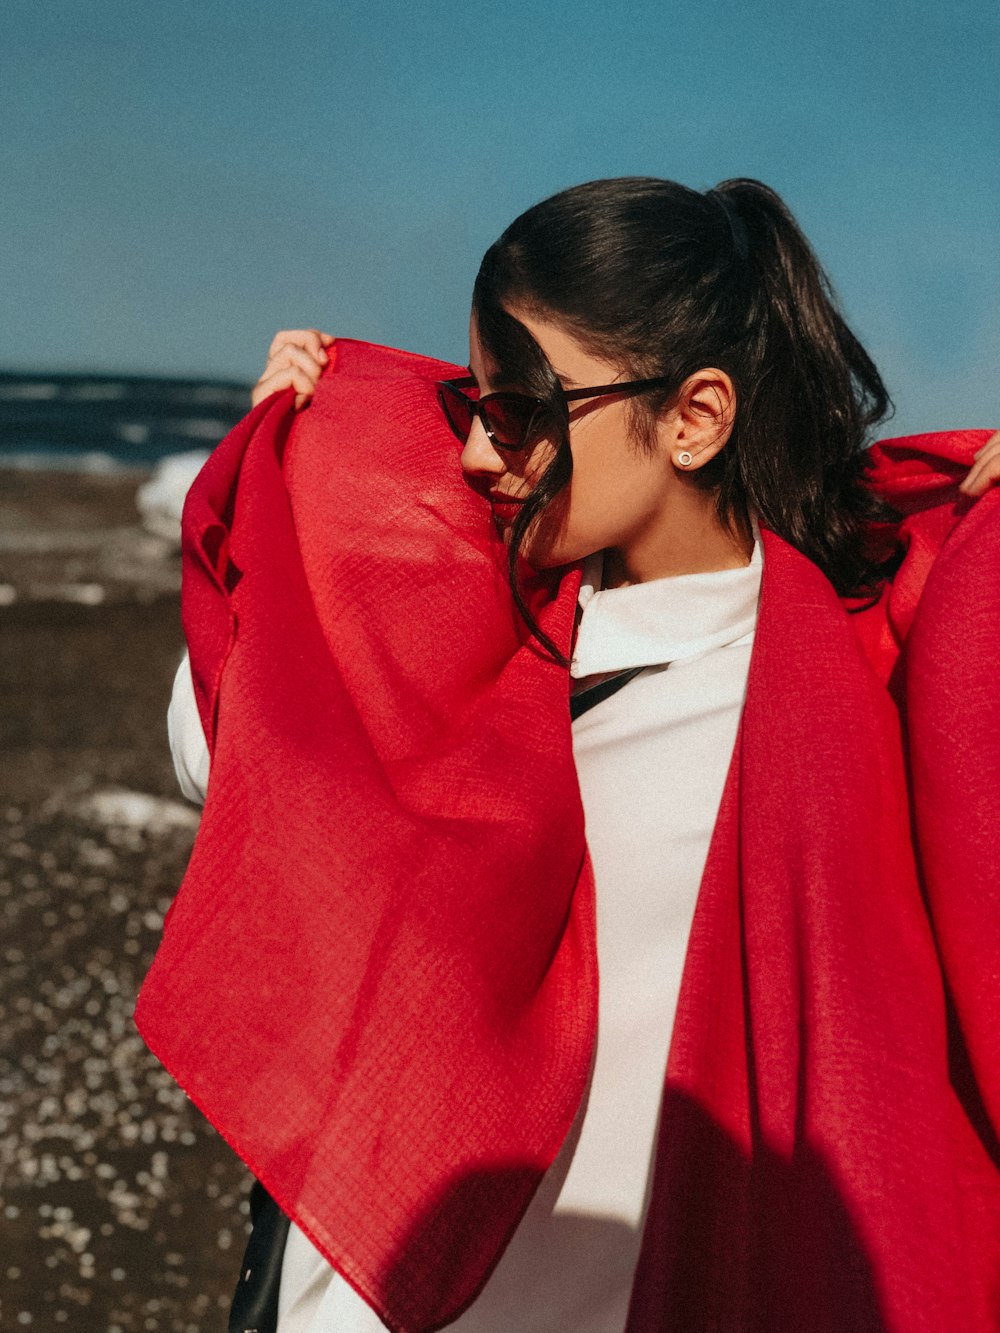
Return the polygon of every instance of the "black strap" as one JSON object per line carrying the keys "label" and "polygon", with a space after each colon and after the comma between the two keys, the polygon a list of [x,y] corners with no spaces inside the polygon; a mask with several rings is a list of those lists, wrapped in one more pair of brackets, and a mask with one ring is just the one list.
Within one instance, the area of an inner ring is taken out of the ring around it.
{"label": "black strap", "polygon": [[228,1323],[228,1333],[277,1333],[278,1297],[284,1250],[290,1224],[289,1220],[259,1182],[255,1181],[250,1194],[252,1229],[246,1248]]}
{"label": "black strap", "polygon": [[612,696],[643,671],[645,667],[640,666],[616,675],[578,692],[570,695],[570,717],[574,721],[595,706]]}

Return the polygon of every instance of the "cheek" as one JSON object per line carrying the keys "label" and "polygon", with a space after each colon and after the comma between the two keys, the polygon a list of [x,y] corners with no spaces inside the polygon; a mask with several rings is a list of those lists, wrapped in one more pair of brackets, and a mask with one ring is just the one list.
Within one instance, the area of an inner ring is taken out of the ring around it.
{"label": "cheek", "polygon": [[552,568],[571,563],[580,558],[576,553],[574,540],[567,530],[567,518],[569,507],[569,498],[565,490],[548,504],[542,514],[530,528],[522,544],[522,554],[531,564],[540,569]]}
{"label": "cheek", "polygon": [[537,568],[550,568],[578,562],[593,553],[615,544],[617,537],[614,508],[609,502],[606,488],[589,485],[575,474],[569,486],[551,501],[529,533],[524,544],[524,554]]}
{"label": "cheek", "polygon": [[[662,500],[662,480],[657,463],[630,440],[623,414],[611,419],[595,419],[593,423],[579,423],[573,437],[573,473],[569,484],[547,507],[522,546],[526,558],[540,569],[578,562],[597,551],[620,546],[656,511]],[[538,459],[530,457],[531,475],[538,476],[551,454]]]}
{"label": "cheek", "polygon": [[539,526],[537,543],[540,554],[544,545],[549,564],[573,563],[595,552],[625,543],[637,525],[645,521],[660,501],[654,470],[648,460],[626,446],[619,449],[596,448],[590,451],[581,449],[574,457],[574,472],[568,487],[548,508]]}

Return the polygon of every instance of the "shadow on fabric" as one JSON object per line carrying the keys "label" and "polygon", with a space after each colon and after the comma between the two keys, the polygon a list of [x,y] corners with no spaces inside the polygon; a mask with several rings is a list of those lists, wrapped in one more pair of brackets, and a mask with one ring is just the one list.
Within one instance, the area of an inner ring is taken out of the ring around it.
{"label": "shadow on fabric", "polygon": [[[663,1115],[672,1118],[673,1142],[686,1144],[685,1158],[676,1162],[671,1187],[653,1193],[625,1333],[866,1333],[887,1333],[891,1326],[882,1309],[872,1263],[834,1182],[819,1156],[805,1149],[792,1163],[761,1146],[751,1162],[696,1103],[674,1090],[667,1090]],[[630,1267],[635,1254],[633,1229],[613,1219],[567,1217],[555,1223],[571,1235],[583,1281],[581,1308],[593,1311],[593,1294],[605,1282],[621,1284],[623,1256]],[[474,1173],[460,1179],[414,1224],[400,1252],[408,1255],[406,1270],[413,1274],[413,1249],[427,1249],[428,1238],[471,1226],[488,1198],[524,1174],[515,1167]],[[531,1291],[547,1279],[543,1254],[519,1266],[521,1306],[518,1333],[537,1333],[530,1321]],[[382,1285],[392,1308],[406,1308],[413,1294],[401,1285],[402,1270],[389,1272]],[[456,1318],[455,1311],[443,1312],[435,1329]]]}

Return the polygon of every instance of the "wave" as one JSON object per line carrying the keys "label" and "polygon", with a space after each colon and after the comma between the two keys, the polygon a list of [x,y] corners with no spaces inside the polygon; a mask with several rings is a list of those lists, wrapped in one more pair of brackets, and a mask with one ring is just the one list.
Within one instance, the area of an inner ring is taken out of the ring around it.
{"label": "wave", "polygon": [[151,468],[160,458],[196,448],[212,448],[249,409],[249,385],[240,382],[168,377],[63,374],[34,375],[0,371],[0,466],[28,469],[51,469],[102,472]]}

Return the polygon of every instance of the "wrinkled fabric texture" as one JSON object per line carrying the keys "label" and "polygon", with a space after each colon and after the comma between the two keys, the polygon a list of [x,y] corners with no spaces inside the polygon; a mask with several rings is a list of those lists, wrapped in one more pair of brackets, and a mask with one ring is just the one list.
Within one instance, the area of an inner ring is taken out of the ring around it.
{"label": "wrinkled fabric texture", "polygon": [[[145,1040],[288,1213],[391,1328],[407,1333],[442,1327],[475,1298],[573,1120],[588,1071],[597,1006],[593,890],[571,749],[567,673],[536,650],[513,611],[487,504],[463,483],[456,446],[435,408],[433,384],[458,368],[363,343],[342,341],[307,413],[293,414],[290,393],[264,403],[216,449],[185,508],[185,628],[212,767],[202,829],[136,1012]],[[906,560],[879,604],[852,617],[815,566],[766,529],[760,611],[743,716],[696,908],[668,1064],[653,1188],[627,1330],[983,1330],[998,1327],[1000,1272],[997,1157],[997,850],[986,812],[997,778],[998,495],[956,504],[954,485],[985,432],[889,441],[874,454],[873,482],[905,509]],[[543,628],[569,653],[579,570],[529,579],[528,596]]]}

